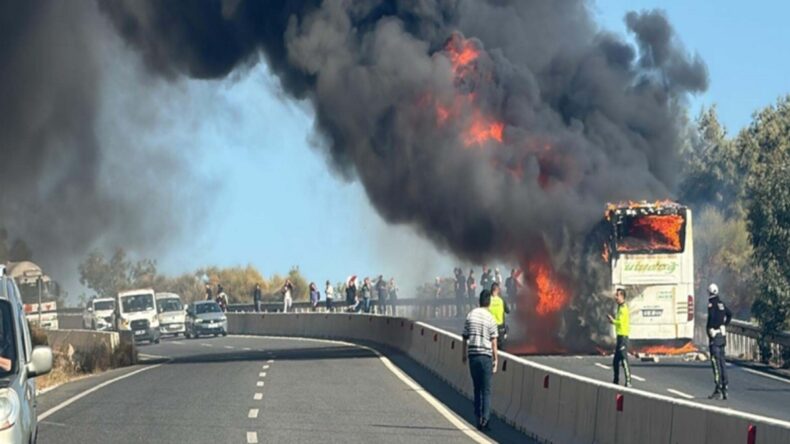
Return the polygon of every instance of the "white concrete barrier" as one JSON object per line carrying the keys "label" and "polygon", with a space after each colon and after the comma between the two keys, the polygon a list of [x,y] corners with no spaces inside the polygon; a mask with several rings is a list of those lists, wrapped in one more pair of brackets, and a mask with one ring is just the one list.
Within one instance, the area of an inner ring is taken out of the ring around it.
{"label": "white concrete barrier", "polygon": [[[562,443],[672,443],[749,444],[750,433],[754,438],[753,444],[790,443],[790,423],[616,386],[541,365],[522,358],[502,353],[497,374],[493,378],[492,411],[500,418],[528,434],[543,441]],[[374,315],[309,313],[289,314],[251,314],[229,314],[229,333],[331,338],[378,343],[403,352],[435,374],[469,399],[472,393],[468,367],[461,361],[462,341],[460,337],[425,324],[401,318]]]}

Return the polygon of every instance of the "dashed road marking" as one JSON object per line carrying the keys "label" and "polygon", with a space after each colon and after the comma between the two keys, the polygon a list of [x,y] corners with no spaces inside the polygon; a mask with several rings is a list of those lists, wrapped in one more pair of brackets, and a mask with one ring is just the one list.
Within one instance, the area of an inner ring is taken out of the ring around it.
{"label": "dashed road marking", "polygon": [[263,394],[261,393],[255,393],[253,399],[256,400],[262,400]]}
{"label": "dashed road marking", "polygon": [[667,391],[678,396],[688,399],[694,399],[694,396],[688,394],[674,389],[668,388]]}
{"label": "dashed road marking", "polygon": [[233,346],[225,345],[224,348],[227,349],[234,349],[234,347]]}
{"label": "dashed road marking", "polygon": [[173,342],[172,343],[172,344],[177,345],[184,345],[184,343],[179,341],[175,341]]}
{"label": "dashed road marking", "polygon": [[212,345],[207,343],[202,343],[199,345],[206,347],[212,347]]}
{"label": "dashed road marking", "polygon": [[258,417],[259,409],[250,409],[248,413],[248,418],[253,419],[257,418]]}
{"label": "dashed road marking", "polygon": [[262,377],[266,377],[266,372],[260,372],[259,375],[259,377],[264,378]]}
{"label": "dashed road marking", "polygon": [[790,384],[790,380],[773,375],[763,372],[749,368],[743,368],[744,371],[771,379],[779,381]]}
{"label": "dashed road marking", "polygon": [[611,370],[612,368],[613,367],[609,366],[599,363],[595,363],[595,365],[599,367],[607,370]]}
{"label": "dashed road marking", "polygon": [[[603,369],[610,370],[612,370],[612,367],[604,364],[599,363],[595,363],[595,365]],[[636,380],[642,382],[646,381],[646,379],[641,377],[637,375],[631,374],[631,377]]]}
{"label": "dashed road marking", "polygon": [[273,359],[269,359],[267,362],[269,364],[271,364],[275,361]]}
{"label": "dashed road marking", "polygon": [[642,377],[632,374],[631,373],[631,377],[636,380],[642,382],[646,381],[646,379]]}
{"label": "dashed road marking", "polygon": [[263,387],[264,385],[264,381],[258,381],[256,384],[257,387]]}
{"label": "dashed road marking", "polygon": [[581,356],[578,355],[574,356],[575,358],[581,360],[584,358]]}
{"label": "dashed road marking", "polygon": [[266,370],[270,368],[270,366],[268,365],[263,365],[262,368],[264,370]]}
{"label": "dashed road marking", "polygon": [[258,439],[257,432],[247,432],[247,443],[250,444],[256,444],[258,443]]}
{"label": "dashed road marking", "polygon": [[249,351],[252,349],[249,347],[245,347],[244,346],[243,351]]}

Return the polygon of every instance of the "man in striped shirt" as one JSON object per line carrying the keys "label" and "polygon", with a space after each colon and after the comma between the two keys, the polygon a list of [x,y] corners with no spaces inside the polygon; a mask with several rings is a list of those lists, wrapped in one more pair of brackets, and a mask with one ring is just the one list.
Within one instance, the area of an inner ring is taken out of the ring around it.
{"label": "man in striped shirt", "polygon": [[492,374],[496,372],[498,356],[497,345],[498,330],[496,321],[488,308],[491,302],[491,292],[485,289],[480,293],[479,302],[480,307],[473,309],[468,315],[465,322],[463,333],[463,348],[462,359],[465,364],[468,360],[474,388],[474,409],[477,420],[477,429],[489,431],[491,383]]}

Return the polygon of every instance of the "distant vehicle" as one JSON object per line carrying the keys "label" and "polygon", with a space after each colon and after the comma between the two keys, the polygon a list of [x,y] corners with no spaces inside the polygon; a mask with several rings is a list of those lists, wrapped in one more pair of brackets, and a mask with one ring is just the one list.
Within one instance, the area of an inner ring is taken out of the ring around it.
{"label": "distant vehicle", "polygon": [[188,338],[197,338],[201,335],[214,335],[215,337],[219,335],[227,336],[227,319],[220,307],[215,301],[199,301],[191,304],[187,307],[186,316],[186,329],[185,336]]}
{"label": "distant vehicle", "polygon": [[626,289],[630,318],[630,339],[637,345],[656,345],[683,346],[693,340],[694,328],[694,280],[692,214],[690,209],[677,203],[668,201],[653,203],[609,204],[606,215],[611,227],[609,244],[605,248],[610,263],[612,292],[619,287]]}
{"label": "distant vehicle", "polygon": [[20,262],[9,262],[7,269],[7,275],[15,281],[19,288],[27,319],[32,323],[40,324],[43,329],[59,329],[56,295],[60,293],[57,284],[50,279],[37,264],[30,261],[22,261]]}
{"label": "distant vehicle", "polygon": [[115,309],[115,299],[111,298],[94,298],[86,304],[83,314],[83,327],[86,329],[102,331],[111,330],[113,327],[113,316]]}
{"label": "distant vehicle", "polygon": [[5,266],[0,266],[0,443],[35,443],[37,438],[38,422],[36,407],[36,388],[34,379],[51,371],[53,357],[51,349],[45,346],[32,346],[31,337],[24,311],[19,289],[13,279],[5,275]]}
{"label": "distant vehicle", "polygon": [[179,295],[172,293],[156,293],[156,301],[158,314],[160,334],[177,336],[185,332],[185,311]]}
{"label": "distant vehicle", "polygon": [[159,321],[157,316],[157,312],[155,300],[155,294],[153,289],[138,289],[118,293],[116,302],[115,319],[116,330],[120,330],[132,331],[136,342],[147,341],[150,343],[160,343],[160,338]]}

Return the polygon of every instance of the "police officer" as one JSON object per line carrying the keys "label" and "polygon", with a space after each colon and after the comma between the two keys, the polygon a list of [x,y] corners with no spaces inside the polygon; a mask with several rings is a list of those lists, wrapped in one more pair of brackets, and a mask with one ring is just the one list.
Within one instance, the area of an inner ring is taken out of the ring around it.
{"label": "police officer", "polygon": [[708,316],[706,328],[708,334],[709,340],[710,357],[714,375],[715,389],[713,393],[709,396],[709,399],[722,399],[726,400],[728,398],[727,389],[728,382],[726,370],[725,354],[726,340],[726,335],[725,326],[729,324],[732,318],[732,314],[728,307],[722,302],[719,296],[719,290],[717,284],[713,283],[708,288],[709,297],[708,304]]}
{"label": "police officer", "polygon": [[491,301],[489,306],[489,310],[493,316],[497,324],[498,336],[498,346],[499,350],[504,350],[505,343],[508,329],[505,320],[505,314],[509,314],[510,310],[505,300],[501,297],[499,284],[494,281],[491,285]]}
{"label": "police officer", "polygon": [[613,384],[619,384],[619,378],[620,366],[622,365],[625,375],[625,387],[631,387],[631,374],[628,359],[628,342],[630,331],[630,315],[627,305],[625,304],[626,294],[624,289],[618,288],[615,293],[615,298],[617,305],[616,316],[607,315],[611,324],[615,325],[616,335],[616,346],[614,351],[613,364]]}

